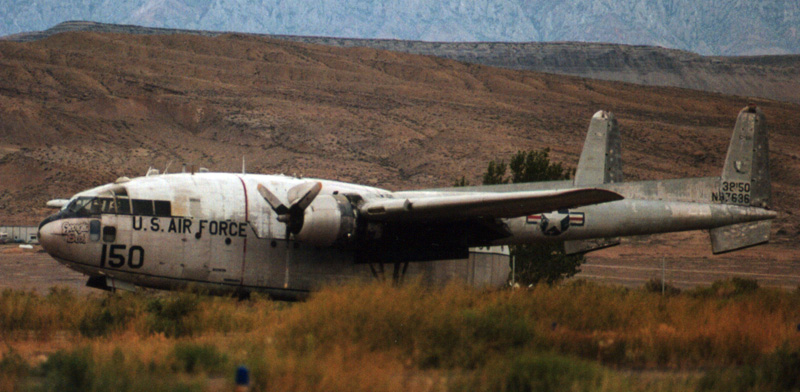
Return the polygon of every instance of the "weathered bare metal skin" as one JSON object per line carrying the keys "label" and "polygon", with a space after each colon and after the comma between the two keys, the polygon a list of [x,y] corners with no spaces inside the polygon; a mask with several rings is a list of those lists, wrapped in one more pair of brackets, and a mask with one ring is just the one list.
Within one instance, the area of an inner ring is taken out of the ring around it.
{"label": "weathered bare metal skin", "polygon": [[575,186],[584,186],[609,183],[619,183],[623,181],[621,154],[621,140],[617,122],[612,112],[598,111],[592,118],[576,172],[574,182]]}
{"label": "weathered bare metal skin", "polygon": [[772,211],[751,207],[728,205],[626,199],[595,206],[582,207],[569,212],[584,213],[585,222],[583,227],[571,227],[558,236],[548,236],[543,234],[537,226],[526,223],[526,218],[516,218],[506,222],[513,234],[513,244],[521,244],[539,241],[555,241],[588,239],[600,237],[630,236],[692,230],[702,230],[742,223],[775,218],[777,214]]}

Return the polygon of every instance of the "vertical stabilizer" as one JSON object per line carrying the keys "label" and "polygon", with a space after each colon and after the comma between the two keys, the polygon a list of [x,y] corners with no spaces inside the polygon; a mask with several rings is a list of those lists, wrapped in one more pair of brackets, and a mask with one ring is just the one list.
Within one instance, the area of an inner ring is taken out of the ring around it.
{"label": "vertical stabilizer", "polygon": [[612,113],[601,110],[593,115],[575,175],[575,186],[583,186],[622,182],[622,167],[620,149],[620,135],[616,119]]}
{"label": "vertical stabilizer", "polygon": [[[764,115],[759,108],[752,104],[740,111],[734,129],[721,177],[719,190],[712,195],[712,200],[721,203],[766,208],[770,208],[771,190],[768,151],[768,134]],[[744,248],[767,242],[770,237],[771,221],[760,221],[721,227],[710,230],[713,253],[717,254]]]}
{"label": "vertical stabilizer", "polygon": [[[583,148],[575,174],[574,186],[586,186],[622,182],[621,144],[619,130],[616,119],[612,113],[601,110],[595,113],[591,120]],[[604,238],[599,239],[566,241],[564,245],[566,254],[584,253],[620,244],[620,238]]]}
{"label": "vertical stabilizer", "polygon": [[750,105],[740,111],[736,122],[722,173],[720,186],[719,201],[727,204],[748,205],[763,208],[770,208],[771,188],[769,171],[768,144],[768,137],[765,118],[761,110],[754,105]]}

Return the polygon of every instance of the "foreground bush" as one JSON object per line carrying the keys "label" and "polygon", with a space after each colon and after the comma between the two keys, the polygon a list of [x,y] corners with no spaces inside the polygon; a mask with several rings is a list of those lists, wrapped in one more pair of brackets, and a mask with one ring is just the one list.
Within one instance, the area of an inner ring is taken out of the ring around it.
{"label": "foreground bush", "polygon": [[[208,383],[231,389],[233,371],[238,364],[247,364],[253,371],[254,390],[309,390],[388,391],[445,389],[511,390],[645,390],[651,381],[615,372],[608,368],[702,372],[684,383],[670,383],[666,390],[797,390],[800,340],[799,323],[800,294],[754,287],[749,281],[731,281],[666,297],[643,289],[635,290],[576,281],[558,286],[538,286],[529,290],[481,291],[455,285],[433,289],[412,283],[399,288],[381,284],[355,284],[323,289],[304,302],[291,304],[274,302],[257,295],[248,301],[186,293],[97,294],[79,298],[67,291],[57,290],[45,296],[9,291],[0,294],[0,332],[6,345],[0,347],[0,390],[19,390],[18,385],[31,384],[33,389],[60,390],[74,386],[82,390],[146,390],[205,389]],[[41,347],[51,347],[42,359]]]}

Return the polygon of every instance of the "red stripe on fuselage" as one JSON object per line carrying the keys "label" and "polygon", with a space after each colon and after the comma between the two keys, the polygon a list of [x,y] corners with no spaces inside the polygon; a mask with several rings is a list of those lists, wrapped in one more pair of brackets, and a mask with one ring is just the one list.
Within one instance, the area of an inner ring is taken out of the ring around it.
{"label": "red stripe on fuselage", "polygon": [[[244,181],[241,177],[237,176],[240,180],[242,184],[244,193],[245,203],[245,219],[249,226],[250,225],[249,218],[249,204],[246,185]],[[242,261],[240,281],[240,285],[243,285],[243,280],[245,272],[245,268],[247,247],[247,237],[244,238]]]}

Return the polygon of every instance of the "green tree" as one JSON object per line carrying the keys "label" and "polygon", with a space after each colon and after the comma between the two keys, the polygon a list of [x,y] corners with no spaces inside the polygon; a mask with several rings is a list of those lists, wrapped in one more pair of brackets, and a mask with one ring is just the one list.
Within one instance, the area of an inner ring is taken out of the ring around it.
{"label": "green tree", "polygon": [[506,165],[504,161],[495,162],[494,160],[489,162],[486,173],[484,173],[482,181],[484,185],[505,184],[508,181],[505,177],[506,169]]}
{"label": "green tree", "polygon": [[[516,280],[522,284],[536,284],[540,282],[551,284],[575,275],[584,259],[583,255],[565,255],[564,242],[549,242],[545,243],[511,246],[511,253],[516,262]],[[489,162],[487,169],[483,176],[483,184],[488,185],[512,183],[520,183],[570,179],[575,171],[565,167],[560,163],[554,163],[550,161],[549,154],[550,150],[546,148],[541,150],[519,151],[512,157],[508,165],[502,160]],[[510,176],[505,175],[510,168]]]}
{"label": "green tree", "polygon": [[470,185],[469,181],[467,180],[466,180],[465,176],[462,176],[461,178],[455,181],[454,186],[455,187],[465,187]]}

